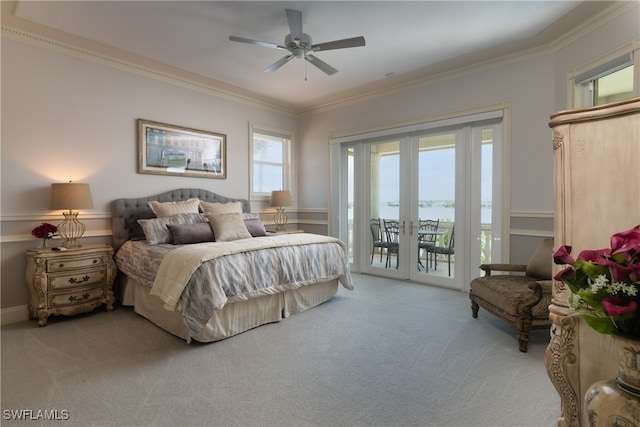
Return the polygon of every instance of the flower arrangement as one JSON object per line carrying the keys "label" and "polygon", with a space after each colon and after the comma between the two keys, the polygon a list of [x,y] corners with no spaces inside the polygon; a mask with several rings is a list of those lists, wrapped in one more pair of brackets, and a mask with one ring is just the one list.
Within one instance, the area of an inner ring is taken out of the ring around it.
{"label": "flower arrangement", "polygon": [[43,223],[32,230],[31,234],[37,238],[43,239],[43,246],[45,246],[47,239],[50,239],[57,234],[57,227],[51,224],[47,223]]}
{"label": "flower arrangement", "polygon": [[569,303],[570,308],[582,316],[593,329],[604,334],[614,333],[640,339],[640,314],[638,309],[640,302],[640,224],[632,229],[614,234],[611,238],[611,248],[582,251],[576,260],[571,257],[571,246],[561,246],[554,255],[554,263],[571,265],[558,273],[553,279],[559,280],[568,286],[572,293]]}

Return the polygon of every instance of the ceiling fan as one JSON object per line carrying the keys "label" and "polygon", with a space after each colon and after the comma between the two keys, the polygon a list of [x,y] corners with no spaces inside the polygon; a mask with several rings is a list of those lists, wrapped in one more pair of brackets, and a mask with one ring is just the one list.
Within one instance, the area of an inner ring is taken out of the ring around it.
{"label": "ceiling fan", "polygon": [[314,52],[353,47],[365,46],[365,40],[363,36],[338,40],[317,44],[312,44],[312,40],[310,36],[302,32],[302,13],[296,10],[286,9],[286,13],[289,26],[291,33],[286,36],[284,42],[284,46],[272,43],[256,40],[233,36],[228,37],[232,41],[247,43],[265,47],[279,49],[289,51],[290,54],[282,58],[264,70],[266,72],[273,72],[277,70],[293,58],[303,58],[310,63],[329,75],[336,74],[338,70],[311,54]]}

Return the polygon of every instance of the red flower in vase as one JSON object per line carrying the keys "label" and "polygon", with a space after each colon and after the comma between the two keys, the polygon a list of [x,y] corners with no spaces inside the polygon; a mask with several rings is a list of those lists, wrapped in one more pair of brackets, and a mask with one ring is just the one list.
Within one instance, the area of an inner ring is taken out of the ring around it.
{"label": "red flower in vase", "polygon": [[49,239],[53,237],[53,236],[57,234],[57,227],[51,224],[47,223],[43,223],[37,227],[32,230],[31,234],[37,238],[45,239]]}

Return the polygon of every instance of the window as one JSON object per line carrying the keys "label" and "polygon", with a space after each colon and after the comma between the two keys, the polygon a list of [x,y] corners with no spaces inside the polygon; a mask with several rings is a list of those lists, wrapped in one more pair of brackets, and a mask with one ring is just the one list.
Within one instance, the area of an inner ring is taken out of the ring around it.
{"label": "window", "polygon": [[274,190],[291,190],[291,146],[294,132],[270,128],[262,126],[251,125],[250,130],[251,152],[251,200],[263,200],[268,199]]}
{"label": "window", "polygon": [[634,97],[634,58],[633,51],[620,56],[600,62],[599,64],[591,64],[587,70],[578,73],[573,79],[574,89],[574,107],[579,108],[600,105]]}

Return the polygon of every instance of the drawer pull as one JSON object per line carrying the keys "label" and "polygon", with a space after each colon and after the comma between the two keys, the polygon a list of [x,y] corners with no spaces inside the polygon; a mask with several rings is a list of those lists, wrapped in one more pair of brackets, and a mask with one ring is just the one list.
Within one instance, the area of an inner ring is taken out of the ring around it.
{"label": "drawer pull", "polygon": [[93,262],[93,264],[95,264],[99,262],[97,259],[94,259]]}
{"label": "drawer pull", "polygon": [[74,284],[82,283],[87,281],[91,278],[90,277],[89,275],[84,275],[81,280],[76,279],[75,277],[71,277],[69,280],[69,283]]}
{"label": "drawer pull", "polygon": [[64,267],[64,263],[60,263],[59,266],[59,268],[63,268]]}
{"label": "drawer pull", "polygon": [[[72,295],[67,299],[71,302],[74,302],[80,299],[77,296],[73,295]],[[90,294],[89,293],[85,293],[83,294],[81,299],[84,300],[88,299],[90,296]]]}

